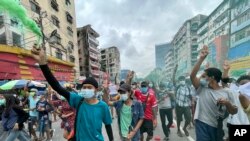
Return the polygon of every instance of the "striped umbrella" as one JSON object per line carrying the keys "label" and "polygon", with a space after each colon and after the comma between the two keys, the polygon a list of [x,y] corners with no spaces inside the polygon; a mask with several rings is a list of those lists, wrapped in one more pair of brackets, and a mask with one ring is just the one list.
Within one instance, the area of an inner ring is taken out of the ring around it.
{"label": "striped umbrella", "polygon": [[[10,81],[6,83],[1,86],[0,87],[1,90],[8,90],[20,88],[24,88],[28,82],[30,80],[13,80],[11,81]],[[28,87],[32,87],[45,88],[46,86],[46,85],[36,81],[31,81],[28,86]]]}

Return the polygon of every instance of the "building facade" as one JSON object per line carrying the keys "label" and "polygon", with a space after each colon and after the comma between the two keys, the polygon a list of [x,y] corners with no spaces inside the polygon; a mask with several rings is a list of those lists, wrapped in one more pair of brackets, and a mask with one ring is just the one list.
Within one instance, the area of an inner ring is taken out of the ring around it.
{"label": "building facade", "polygon": [[230,1],[228,0],[224,0],[206,19],[199,27],[198,32],[197,32],[199,36],[198,41],[198,53],[202,49],[205,44],[209,47],[209,51],[210,53],[207,58],[205,62],[203,63],[202,68],[203,68],[203,70],[208,63],[210,67],[216,67],[220,68],[223,64],[224,60],[226,60],[229,47],[230,29]]}
{"label": "building facade", "polygon": [[164,69],[165,67],[165,62],[164,58],[166,54],[167,54],[171,47],[171,43],[165,43],[161,44],[155,45],[155,60],[156,68],[159,68]]}
{"label": "building facade", "polygon": [[[53,72],[58,75],[56,77],[61,81],[74,81],[75,77],[79,77],[79,70],[78,55],[78,51],[76,31],[75,10],[74,1],[70,0],[57,1],[55,0],[44,1],[30,0],[20,0],[19,4],[25,8],[27,12],[27,16],[38,24],[45,37],[44,43],[46,48],[46,52],[50,59],[49,65],[54,68]],[[14,67],[13,70],[15,70],[15,74],[9,75],[7,70],[0,69],[2,76],[0,79],[31,79],[44,80],[44,78],[36,76],[35,77],[36,73],[32,73],[34,68],[36,68],[35,62],[30,57],[29,51],[38,40],[37,35],[36,35],[25,27],[18,17],[10,16],[8,11],[0,11],[0,35],[1,39],[0,43],[3,44],[0,49],[1,56],[5,56],[6,57],[1,59],[1,65]]]}
{"label": "building facade", "polygon": [[198,48],[198,53],[202,49],[203,45],[208,45],[210,54],[208,56],[205,62],[202,66],[203,70],[208,62],[211,68],[212,67],[222,68],[223,64],[225,60],[229,60],[231,63],[231,75],[237,77],[250,71],[250,66],[247,64],[250,64],[250,30],[250,0],[224,0],[207,18],[199,27],[198,32],[199,37],[198,40],[199,47]]}
{"label": "building facade", "polygon": [[175,66],[173,65],[175,64],[174,61],[174,56],[173,47],[170,48],[170,49],[166,54],[164,58],[165,62],[165,66],[164,71],[166,75],[167,78],[165,79],[170,80],[172,79],[172,77],[174,69]]}
{"label": "building facade", "polygon": [[206,18],[206,16],[202,15],[198,15],[194,17],[193,18],[186,21],[175,35],[171,43],[173,45],[174,61],[175,64],[174,65],[175,67],[178,63],[177,76],[183,75],[186,76],[189,76],[193,65],[194,65],[197,60],[197,56],[198,54],[197,50],[198,46],[197,39],[198,41],[197,31],[199,26]]}
{"label": "building facade", "polygon": [[228,53],[228,58],[231,62],[231,75],[237,77],[243,74],[247,74],[247,72],[250,72],[250,1],[248,0],[233,0],[231,4],[231,29],[230,34],[231,32],[230,43],[230,47]]}
{"label": "building facade", "polygon": [[91,76],[95,78],[99,81],[100,77],[100,67],[101,67],[99,58],[100,56],[100,50],[98,49],[99,43],[100,42],[96,39],[100,36],[91,26],[92,25],[86,25],[86,26],[79,28],[77,28],[77,32],[79,52],[79,60],[80,72],[80,76],[84,76],[89,77]]}
{"label": "building facade", "polygon": [[113,81],[115,80],[115,76],[117,76],[117,82],[119,81],[120,75],[120,71],[121,67],[120,62],[120,53],[118,48],[113,46],[114,47],[104,48],[106,49],[101,49],[101,63],[103,71],[107,72],[109,75],[110,80]]}

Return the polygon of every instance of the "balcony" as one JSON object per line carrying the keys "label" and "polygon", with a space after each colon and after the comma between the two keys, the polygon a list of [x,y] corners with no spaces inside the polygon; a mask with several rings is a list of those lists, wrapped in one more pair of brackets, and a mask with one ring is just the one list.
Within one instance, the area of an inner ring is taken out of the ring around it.
{"label": "balcony", "polygon": [[90,57],[91,58],[97,60],[98,60],[98,56],[95,54],[91,52],[89,53]]}
{"label": "balcony", "polygon": [[89,47],[89,49],[97,53],[99,53],[99,52],[97,48],[98,47],[95,47],[90,44]]}
{"label": "balcony", "polygon": [[99,63],[89,60],[90,65],[94,68],[99,68]]}
{"label": "balcony", "polygon": [[88,34],[89,38],[89,42],[90,41],[96,45],[98,46],[99,45],[99,41],[93,36],[94,35]]}
{"label": "balcony", "polygon": [[100,74],[99,70],[91,70],[92,75],[97,76],[101,75]]}
{"label": "balcony", "polygon": [[225,18],[221,21],[219,23],[215,23],[215,26],[213,27],[213,31],[215,31],[223,25],[229,21],[229,18],[227,17]]}

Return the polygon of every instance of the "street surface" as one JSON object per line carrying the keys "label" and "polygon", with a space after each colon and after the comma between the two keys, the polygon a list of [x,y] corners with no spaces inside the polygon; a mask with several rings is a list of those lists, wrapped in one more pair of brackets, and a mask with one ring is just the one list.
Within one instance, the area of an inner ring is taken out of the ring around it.
{"label": "street surface", "polygon": [[[195,133],[194,128],[188,129],[189,131],[190,136],[188,137],[187,137],[184,135],[184,137],[179,137],[177,134],[177,128],[175,127],[176,128],[171,128],[170,139],[170,141],[195,141]],[[56,121],[58,122],[53,122],[53,128],[55,129],[55,133],[53,139],[53,141],[65,141],[67,140],[62,137],[63,132],[60,128],[60,124],[61,120]],[[155,137],[160,136],[162,141],[164,137],[164,136],[161,125],[160,118],[158,118],[158,125],[154,132],[154,137],[153,141],[155,140]],[[119,137],[117,121],[117,119],[116,117],[113,121],[112,128],[113,126],[114,138],[115,140],[113,141],[118,141],[120,140]],[[106,141],[108,141],[108,139],[106,131],[104,125],[103,127],[103,133],[105,140]],[[182,127],[184,123],[185,122],[182,122]],[[143,135],[146,136],[146,135],[147,134]],[[184,134],[184,132],[182,133]]]}

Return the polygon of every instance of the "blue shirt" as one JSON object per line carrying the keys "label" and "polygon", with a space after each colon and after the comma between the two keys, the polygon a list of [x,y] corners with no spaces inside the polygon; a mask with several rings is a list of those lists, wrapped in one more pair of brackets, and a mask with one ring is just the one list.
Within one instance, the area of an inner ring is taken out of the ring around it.
{"label": "blue shirt", "polygon": [[[131,106],[132,118],[132,120],[129,128],[132,130],[135,128],[139,120],[144,118],[144,112],[143,108],[142,103],[139,102],[134,100]],[[118,101],[114,103],[114,106],[117,112],[118,118],[119,131],[121,132],[120,124],[121,116],[123,116],[122,113],[122,108],[124,104],[124,102],[122,101]],[[139,140],[140,134],[140,132],[139,129],[133,138],[132,141],[137,140]]]}
{"label": "blue shirt", "polygon": [[37,117],[38,115],[38,113],[36,109],[36,105],[39,99],[37,98],[35,99],[31,96],[29,96],[29,108],[31,109],[35,109],[33,111],[29,111],[29,115],[33,117]]}
{"label": "blue shirt", "polygon": [[[89,104],[84,101],[83,102],[79,108],[78,113],[76,129],[76,137],[77,141],[104,141],[104,138],[102,134],[102,123],[105,123],[103,124],[108,125],[112,123],[111,115],[109,109],[108,105],[105,102],[101,101],[100,101],[96,104]],[[70,93],[70,98],[69,102],[70,106],[75,108],[76,109],[78,105],[82,98],[82,97],[74,93]]]}

